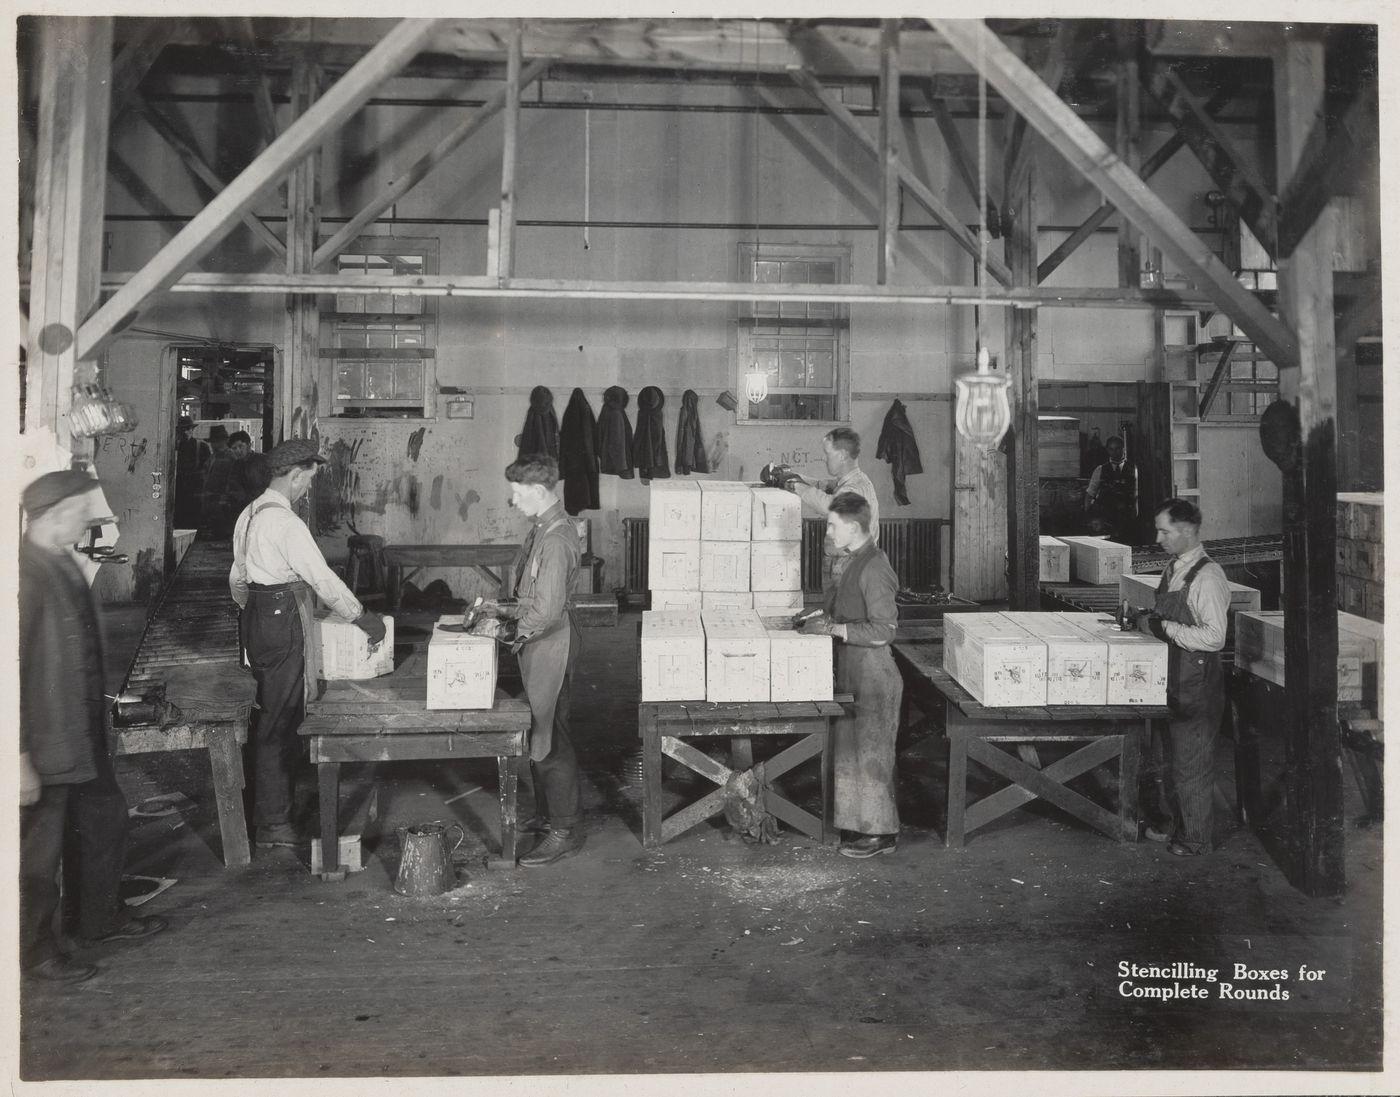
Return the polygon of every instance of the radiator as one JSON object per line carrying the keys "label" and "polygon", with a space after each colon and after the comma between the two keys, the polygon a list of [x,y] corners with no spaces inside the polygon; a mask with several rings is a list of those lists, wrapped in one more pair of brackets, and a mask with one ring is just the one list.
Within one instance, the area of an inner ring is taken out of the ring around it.
{"label": "radiator", "polygon": [[[951,524],[944,518],[891,518],[880,521],[880,546],[889,558],[903,588],[925,590],[941,583],[942,528]],[[642,517],[623,518],[624,544],[624,592],[630,595],[644,595],[648,588],[648,541],[649,519]],[[803,522],[802,573],[804,590],[811,594],[822,589],[822,548],[824,537],[825,520],[807,518]]]}

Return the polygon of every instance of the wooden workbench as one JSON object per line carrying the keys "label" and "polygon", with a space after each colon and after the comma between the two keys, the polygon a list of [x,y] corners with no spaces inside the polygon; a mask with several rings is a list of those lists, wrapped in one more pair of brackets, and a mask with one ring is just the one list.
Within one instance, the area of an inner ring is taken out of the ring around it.
{"label": "wooden workbench", "polygon": [[[735,777],[753,769],[752,738],[772,736],[797,736],[799,740],[761,764],[762,808],[806,835],[825,842],[828,818],[827,753],[832,719],[841,715],[852,702],[851,694],[840,694],[831,702],[749,702],[741,703],[679,702],[641,703],[638,708],[638,727],[643,746],[643,844],[648,847],[659,845],[724,810],[726,785]],[[662,819],[662,758],[664,754],[715,783],[719,787],[699,800]],[[771,781],[813,757],[819,761],[822,786],[822,815],[819,819],[776,792]],[[725,766],[684,740],[695,737],[729,739],[731,766]]]}
{"label": "wooden workbench", "polygon": [[388,544],[383,548],[383,555],[387,572],[389,601],[392,609],[399,609],[403,582],[424,567],[471,567],[495,584],[500,598],[509,597],[512,588],[510,568],[522,546],[517,544],[437,544],[415,545]]}
{"label": "wooden workbench", "polygon": [[339,863],[339,771],[342,763],[495,757],[498,765],[501,820],[501,856],[508,865],[515,863],[516,773],[512,759],[525,754],[530,718],[528,703],[498,693],[495,707],[489,710],[426,710],[427,649],[418,647],[407,653],[392,674],[371,680],[330,682],[323,696],[309,704],[299,733],[308,737],[311,759],[318,767],[323,878],[344,878]]}

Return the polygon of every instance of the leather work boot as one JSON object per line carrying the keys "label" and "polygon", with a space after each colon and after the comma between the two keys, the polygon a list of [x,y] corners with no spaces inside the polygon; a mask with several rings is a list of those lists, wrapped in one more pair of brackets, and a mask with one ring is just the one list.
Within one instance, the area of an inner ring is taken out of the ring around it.
{"label": "leather work boot", "polygon": [[518,858],[518,864],[523,867],[542,867],[553,863],[577,852],[582,848],[584,838],[574,829],[550,829],[542,840],[528,853]]}

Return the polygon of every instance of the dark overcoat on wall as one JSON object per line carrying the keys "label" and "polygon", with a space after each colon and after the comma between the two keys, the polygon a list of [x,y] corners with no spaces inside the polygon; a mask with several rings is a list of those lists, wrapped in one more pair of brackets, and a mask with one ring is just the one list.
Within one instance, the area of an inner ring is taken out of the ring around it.
{"label": "dark overcoat on wall", "polygon": [[671,474],[663,415],[664,395],[658,387],[646,386],[638,394],[638,417],[633,449],[633,461],[642,479],[669,478]]}
{"label": "dark overcoat on wall", "polygon": [[560,456],[559,427],[551,390],[544,386],[537,386],[531,391],[530,404],[520,438],[518,457],[522,458],[531,455],[547,455],[558,460]]}
{"label": "dark overcoat on wall", "polygon": [[596,443],[597,423],[595,415],[582,389],[575,387],[563,417],[560,432],[560,474],[564,482],[564,506],[569,515],[578,515],[582,510],[599,509],[599,463]]}
{"label": "dark overcoat on wall", "polygon": [[921,473],[922,469],[918,446],[904,406],[897,398],[887,413],[877,445],[876,457],[890,463],[894,486],[894,494],[897,505],[909,505],[905,479],[909,475]]}
{"label": "dark overcoat on wall", "polygon": [[619,386],[612,386],[605,390],[602,409],[598,417],[597,432],[597,450],[601,472],[629,479],[634,477],[632,453],[633,449],[633,430],[625,409],[629,400],[627,391]]}
{"label": "dark overcoat on wall", "polygon": [[677,445],[675,468],[676,474],[709,473],[708,460],[701,435],[698,410],[698,395],[692,390],[687,389],[683,394],[678,422]]}

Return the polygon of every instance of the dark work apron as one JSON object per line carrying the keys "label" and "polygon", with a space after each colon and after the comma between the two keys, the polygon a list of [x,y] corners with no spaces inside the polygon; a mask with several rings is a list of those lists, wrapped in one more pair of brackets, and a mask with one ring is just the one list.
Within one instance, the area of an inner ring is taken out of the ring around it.
{"label": "dark work apron", "polygon": [[[304,695],[307,702],[314,699],[318,690],[317,682],[321,675],[315,616],[315,593],[305,581],[293,581],[284,584],[270,585],[248,583],[249,599],[289,594],[293,596],[302,628],[304,671]],[[279,504],[266,502],[254,507],[244,531],[242,546],[246,581],[249,540],[254,520],[261,511]],[[245,665],[251,665],[247,652],[247,643],[244,613],[240,611],[239,630],[240,648]]]}
{"label": "dark work apron", "polygon": [[[531,711],[530,755],[533,762],[543,761],[550,754],[555,711],[560,691],[579,644],[574,635],[572,616],[566,608],[561,621],[528,639],[521,647],[518,658],[527,701]],[[571,524],[573,520],[566,513],[543,528],[535,527],[517,559],[514,591],[517,598],[532,591],[540,569],[540,550],[546,537],[561,526]],[[566,576],[565,592],[572,588],[574,576]]]}
{"label": "dark work apron", "polygon": [[[1220,652],[1188,651],[1169,641],[1169,664],[1168,693],[1169,703],[1173,709],[1177,709],[1176,697],[1189,709],[1199,708],[1199,693],[1204,677],[1204,667],[1209,660],[1219,669]],[[1189,607],[1188,598],[1190,587],[1199,572],[1211,561],[1208,556],[1198,561],[1187,573],[1180,591],[1168,591],[1172,569],[1164,570],[1155,595],[1154,612],[1161,619],[1191,626],[1198,625]]]}

